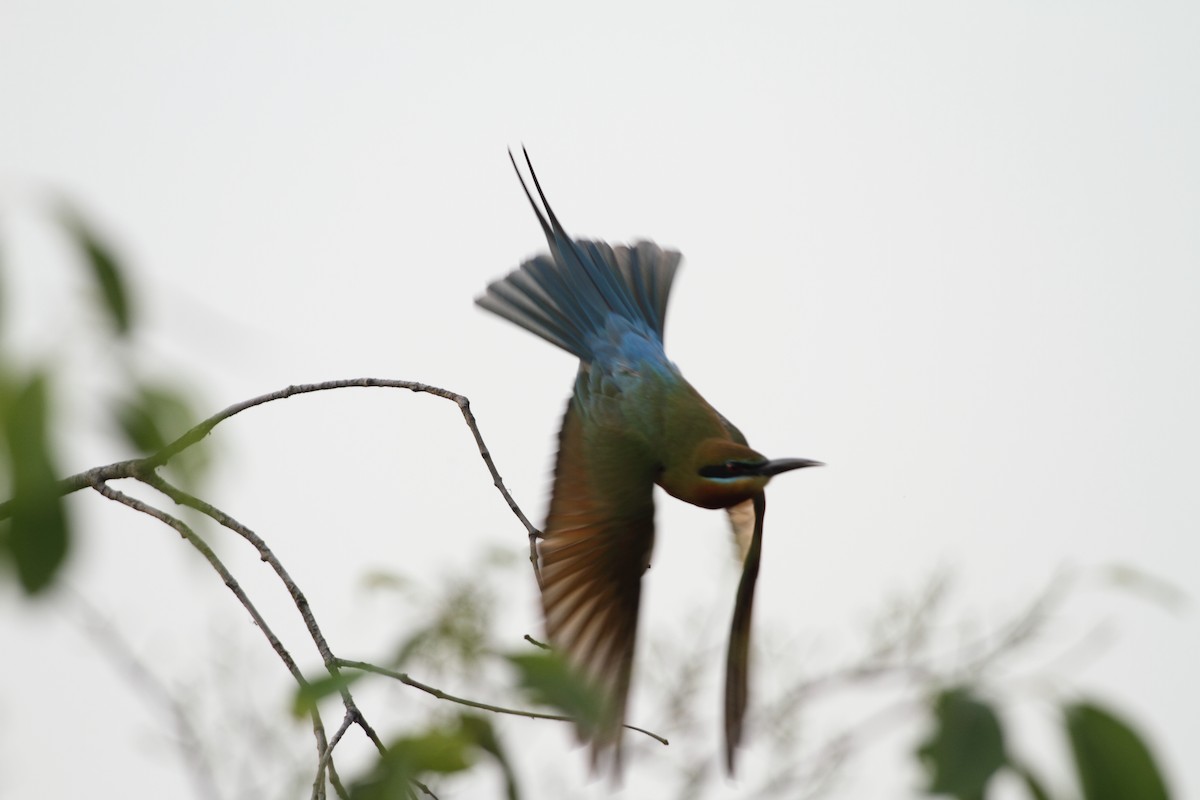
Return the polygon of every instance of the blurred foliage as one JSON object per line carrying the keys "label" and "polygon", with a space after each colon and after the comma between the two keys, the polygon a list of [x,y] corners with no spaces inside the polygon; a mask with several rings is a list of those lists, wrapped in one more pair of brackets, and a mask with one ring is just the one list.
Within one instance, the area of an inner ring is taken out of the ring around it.
{"label": "blurred foliage", "polygon": [[574,719],[582,735],[586,737],[596,730],[603,718],[603,706],[602,695],[567,664],[557,652],[543,651],[508,655],[507,659],[517,670],[519,686],[523,689],[531,701],[539,705],[546,706]]}
{"label": "blurred foliage", "polygon": [[[412,662],[420,663],[437,676],[451,672],[472,675],[492,649],[491,632],[493,625],[495,604],[491,586],[487,583],[465,576],[452,576],[445,580],[439,594],[431,602],[418,604],[415,608],[429,611],[416,619],[416,629],[397,648],[391,663],[397,668]],[[406,611],[412,613],[412,605]]]}
{"label": "blurred foliage", "polygon": [[[944,691],[933,701],[934,731],[917,752],[929,775],[928,793],[932,795],[946,795],[962,800],[981,800],[988,796],[987,788],[993,776],[1002,769],[1012,770],[1034,800],[1051,800],[1054,796],[1027,766],[1015,763],[1005,751],[1001,720],[993,706],[973,696],[968,688],[959,687]],[[1077,702],[1063,705],[1064,734],[1070,741],[1076,777],[1086,800],[1165,800],[1169,797],[1163,778],[1144,740],[1110,710],[1092,702]]]}
{"label": "blurred foliage", "polygon": [[967,689],[955,688],[941,693],[932,701],[932,710],[936,725],[932,734],[917,752],[930,774],[928,792],[937,795],[948,795],[964,800],[977,800],[985,796],[986,788],[993,775],[1005,762],[1004,741],[1000,723],[994,710],[987,704],[973,697]]}
{"label": "blurred foliage", "polygon": [[491,550],[476,555],[459,572],[440,575],[428,584],[391,571],[377,570],[363,577],[363,587],[376,595],[393,594],[398,613],[406,620],[406,630],[402,637],[392,648],[392,654],[383,665],[393,669],[418,667],[425,673],[437,676],[452,675],[470,679],[477,678],[498,648],[493,638],[498,591],[494,580],[504,568],[513,565],[511,558],[501,562]]}
{"label": "blurred foliage", "polygon": [[[0,490],[7,499],[0,517],[0,562],[10,563],[25,594],[35,595],[52,587],[71,550],[71,521],[64,502],[57,465],[55,433],[63,424],[54,401],[54,383],[50,361],[22,369],[8,342],[0,337],[0,468]],[[161,382],[145,382],[137,377],[122,356],[131,345],[136,316],[124,265],[114,250],[77,210],[63,205],[55,219],[78,251],[79,260],[96,290],[93,297],[109,323],[107,334],[114,338],[114,369],[124,373],[125,398],[113,404],[112,421],[124,440],[142,455],[153,454],[189,428],[196,421],[183,389]],[[192,447],[171,461],[186,483],[195,483],[206,465],[203,447]]]}
{"label": "blurred foliage", "polygon": [[1166,800],[1168,794],[1164,780],[1146,742],[1124,721],[1120,719],[1110,710],[1088,701],[1066,705],[1063,710],[1066,727],[1085,800],[1124,800],[1131,797],[1140,800]]}
{"label": "blurred foliage", "polygon": [[416,782],[431,775],[444,775],[465,771],[475,765],[478,754],[483,753],[495,761],[501,772],[505,786],[505,797],[509,800],[518,800],[519,796],[515,775],[490,722],[478,714],[462,713],[451,723],[429,728],[417,734],[393,740],[368,773],[353,784],[350,793],[351,800],[390,800],[419,797]]}
{"label": "blurred foliage", "polygon": [[6,374],[0,376],[0,415],[3,421],[3,473],[7,479],[11,516],[0,526],[0,556],[14,565],[21,587],[29,594],[39,593],[50,586],[67,555],[70,540],[68,516],[60,493],[50,438],[49,422],[51,414],[49,381],[44,374],[36,372],[24,379]]}
{"label": "blurred foliage", "polygon": [[[860,656],[827,673],[800,676],[796,684],[757,702],[755,726],[771,766],[756,783],[743,783],[746,797],[811,798],[837,796],[837,777],[846,775],[851,758],[863,754],[891,730],[911,730],[924,719],[927,729],[912,755],[923,770],[925,795],[977,800],[1022,793],[1032,800],[1073,800],[1077,796],[1047,785],[1019,751],[1027,729],[1009,726],[1016,705],[1031,700],[1043,705],[1046,697],[1026,691],[1027,682],[1013,680],[1010,667],[1027,663],[1033,645],[1063,647],[1064,640],[1045,641],[1047,625],[1058,615],[1079,582],[1061,574],[1039,595],[1022,603],[1016,612],[984,627],[946,620],[954,594],[948,577],[940,573],[910,594],[888,597]],[[656,643],[654,670],[643,670],[643,680],[655,681],[652,710],[643,708],[639,716],[656,720],[655,731],[673,739],[668,750],[639,735],[627,735],[626,749],[660,773],[676,772],[679,790],[671,796],[693,800],[720,793],[721,772],[696,727],[710,722],[696,711],[702,664],[711,665],[711,646],[694,640],[701,625],[685,625],[674,647]],[[1144,797],[1159,800],[1169,797],[1148,745],[1124,722],[1098,702],[1061,702],[1052,720],[1064,722],[1058,731],[1075,755],[1068,764],[1038,761],[1038,769],[1073,775],[1086,800]],[[491,690],[507,697],[519,692],[528,703],[577,720],[580,730],[594,729],[602,717],[602,699],[553,652],[540,649],[502,657],[516,673],[516,684]],[[803,728],[813,709],[833,696],[861,699],[869,696],[879,712],[852,721],[827,738],[815,737]],[[435,744],[455,754],[469,753],[474,744],[448,738],[440,721],[399,740],[419,754]],[[403,787],[420,778],[409,756],[394,764],[384,756],[370,774],[392,776]],[[430,629],[461,630],[461,626],[430,625],[445,617],[449,608],[429,608],[411,641],[424,638]],[[412,580],[376,578],[374,582],[419,597]],[[496,573],[479,573],[472,589],[487,598]],[[441,594],[448,607],[463,607],[457,590]],[[903,678],[893,691],[880,695],[879,680]],[[807,659],[774,656],[773,664],[804,663]],[[428,777],[451,773],[434,768],[439,762],[423,768]],[[428,741],[421,737],[428,731],[442,732]]]}
{"label": "blurred foliage", "polygon": [[91,226],[85,223],[81,215],[71,207],[63,207],[61,214],[63,227],[77,245],[84,263],[90,270],[100,296],[100,303],[107,312],[115,332],[120,336],[129,336],[133,327],[133,313],[124,275],[125,269],[109,246]]}
{"label": "blurred foliage", "polygon": [[[124,439],[140,453],[148,455],[160,451],[196,423],[197,417],[185,393],[178,388],[169,384],[134,381],[130,387],[129,394],[115,402],[112,415]],[[174,455],[166,466],[177,472],[184,487],[194,486],[201,478],[210,464],[208,442],[199,442]]]}
{"label": "blurred foliage", "polygon": [[292,711],[293,716],[298,719],[309,715],[318,708],[320,702],[327,697],[341,693],[355,682],[363,677],[365,673],[354,673],[340,672],[336,674],[327,674],[315,679],[310,680],[298,687],[293,696]]}

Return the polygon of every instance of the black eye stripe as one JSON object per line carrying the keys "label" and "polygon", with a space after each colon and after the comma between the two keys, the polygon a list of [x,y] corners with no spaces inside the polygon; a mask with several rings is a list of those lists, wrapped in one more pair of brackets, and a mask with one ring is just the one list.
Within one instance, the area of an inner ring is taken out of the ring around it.
{"label": "black eye stripe", "polygon": [[699,476],[709,478],[731,478],[753,473],[760,465],[758,463],[730,460],[718,465],[706,465],[699,470]]}

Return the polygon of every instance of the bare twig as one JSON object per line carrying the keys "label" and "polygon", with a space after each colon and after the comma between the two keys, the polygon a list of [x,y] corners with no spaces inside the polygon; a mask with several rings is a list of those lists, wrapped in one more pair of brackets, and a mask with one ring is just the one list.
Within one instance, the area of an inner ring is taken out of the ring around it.
{"label": "bare twig", "polygon": [[[406,674],[365,662],[338,658],[338,663],[343,667],[369,672],[391,678],[411,687],[425,692],[439,699],[470,707],[497,713],[531,718],[573,722],[578,720],[569,716],[544,713],[521,709],[515,709],[492,705],[455,696],[411,678]],[[648,730],[625,723],[625,728],[642,733],[658,741],[665,746],[670,742],[665,738]]]}
{"label": "bare twig", "polygon": [[218,800],[221,796],[212,767],[202,740],[184,706],[163,680],[148,667],[114,626],[97,610],[81,597],[74,597],[75,604],[85,623],[85,630],[98,647],[108,654],[120,670],[141,690],[147,690],[169,713],[178,738],[177,745],[180,758],[191,775],[198,796]]}
{"label": "bare twig", "polygon": [[[340,677],[339,667],[344,663],[333,655],[303,592],[261,537],[225,512],[169,483],[156,471],[179,454],[206,438],[218,424],[248,409],[301,394],[345,388],[397,388],[436,396],[454,402],[459,408],[496,487],[529,536],[531,565],[540,587],[541,581],[536,542],[541,536],[509,493],[488,450],[466,397],[444,389],[417,382],[385,379],[362,378],[295,385],[237,403],[211,416],[153,454],[90,469],[59,481],[58,490],[62,496],[90,486],[103,496],[168,524],[204,556],[251,615],[300,687],[309,686],[292,657],[273,632],[234,577],[207,544],[183,520],[110,487],[107,481],[133,478],[151,486],[178,504],[193,508],[241,536],[257,550],[262,560],[271,566],[291,596],[331,677]],[[382,754],[387,749],[356,705],[347,685],[342,681],[340,691],[346,712],[343,723],[332,743],[328,741],[317,708],[311,710],[319,762],[312,795],[314,800],[325,800],[324,774],[340,798],[349,797],[337,776],[331,753],[351,723],[359,726]],[[446,699],[471,704],[414,681],[409,684]],[[0,521],[12,515],[12,502],[0,503]],[[504,713],[522,713],[478,704],[474,705]],[[433,795],[426,785],[413,782],[428,795]],[[647,731],[641,731],[663,742],[667,741]],[[531,713],[522,715],[561,718]]]}
{"label": "bare twig", "polygon": [[[419,393],[426,393],[452,401],[457,405],[476,442],[479,452],[493,479],[493,483],[526,530],[531,540],[531,556],[536,571],[536,551],[532,543],[542,534],[531,523],[508,491],[501,477],[481,434],[467,398],[455,392],[418,382],[391,379],[359,378],[293,385],[234,404],[204,420],[154,454],[140,458],[117,462],[78,473],[60,481],[58,488],[60,495],[66,495],[93,485],[98,481],[138,477],[166,464],[170,459],[204,439],[220,423],[250,408],[297,395],[346,388],[397,388]],[[13,514],[10,500],[0,503],[0,519],[7,519]]]}
{"label": "bare twig", "polygon": [[[242,523],[214,506],[174,486],[154,472],[140,478],[146,483],[164,494],[178,504],[193,508],[241,536],[257,550],[262,560],[271,566],[289,593],[330,675],[336,678],[340,677],[338,662],[317,622],[305,595],[263,539]],[[354,716],[354,722],[359,725],[381,753],[387,750],[377,734],[361,713],[354,701],[347,685],[342,681],[340,691],[347,714]]]}
{"label": "bare twig", "polygon": [[[289,652],[272,630],[236,579],[207,543],[182,520],[111,487],[98,478],[92,487],[99,493],[109,499],[157,519],[175,530],[190,544],[202,554],[247,611],[298,684],[303,687],[309,685]],[[324,753],[328,748],[325,730],[318,711],[314,706],[310,713],[319,753]]]}
{"label": "bare twig", "polygon": [[333,751],[351,725],[356,722],[356,712],[347,710],[338,729],[321,755],[317,767],[317,773],[313,785],[313,795],[314,799],[323,794],[324,790],[326,770],[331,764]]}

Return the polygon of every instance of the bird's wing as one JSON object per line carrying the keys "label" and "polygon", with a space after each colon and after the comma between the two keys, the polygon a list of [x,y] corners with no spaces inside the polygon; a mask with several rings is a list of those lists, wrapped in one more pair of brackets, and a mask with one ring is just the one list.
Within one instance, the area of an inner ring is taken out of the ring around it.
{"label": "bird's wing", "polygon": [[587,441],[577,400],[572,400],[563,421],[551,506],[540,550],[543,607],[549,641],[588,682],[599,690],[605,702],[603,717],[593,736],[593,765],[611,747],[614,769],[619,769],[621,733],[631,674],[638,617],[641,577],[647,567],[653,541],[653,478],[630,463],[621,464],[620,441],[607,436]]}
{"label": "bird's wing", "polygon": [[741,741],[744,717],[748,699],[749,648],[751,627],[751,615],[761,556],[765,494],[760,492],[751,499],[752,533],[744,558],[743,572],[737,591],[727,656],[726,673],[724,719],[727,770],[734,774],[735,752]]}

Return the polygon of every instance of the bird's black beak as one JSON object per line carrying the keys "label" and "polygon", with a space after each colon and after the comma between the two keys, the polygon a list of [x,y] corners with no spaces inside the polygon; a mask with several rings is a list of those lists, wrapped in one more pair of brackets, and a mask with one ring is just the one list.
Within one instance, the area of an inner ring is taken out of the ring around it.
{"label": "bird's black beak", "polygon": [[789,458],[787,459],[779,459],[767,461],[755,470],[756,474],[767,476],[772,476],[789,471],[803,468],[825,466],[823,462],[809,459],[795,458]]}

